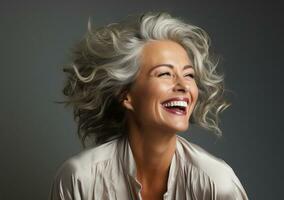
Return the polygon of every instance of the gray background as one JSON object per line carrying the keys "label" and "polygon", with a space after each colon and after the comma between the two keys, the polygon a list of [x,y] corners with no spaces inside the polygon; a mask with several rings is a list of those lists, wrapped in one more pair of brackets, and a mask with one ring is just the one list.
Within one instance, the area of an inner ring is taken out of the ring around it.
{"label": "gray background", "polygon": [[233,105],[221,115],[221,126],[224,135],[222,139],[218,140],[209,132],[193,126],[187,134],[183,134],[192,142],[196,143],[213,154],[224,159],[232,167],[239,178],[251,199],[279,199],[283,190],[283,151],[281,146],[283,142],[283,104],[283,90],[281,86],[283,82],[283,16],[280,11],[284,9],[281,4],[273,1],[245,1],[203,1],[199,0],[153,1],[116,1],[112,0],[96,1],[31,1],[1,1],[0,10],[0,39],[1,65],[0,84],[1,104],[0,127],[1,138],[0,143],[0,200],[21,199],[47,199],[51,182],[58,167],[66,159],[80,150],[80,144],[76,135],[76,125],[73,120],[71,108],[64,109],[63,105],[52,103],[62,99],[61,91],[65,74],[61,71],[61,66],[69,62],[69,51],[73,44],[81,38],[86,31],[88,17],[92,16],[94,24],[99,25],[116,21],[130,14],[145,11],[154,10],[169,11],[172,15],[184,18],[205,29],[211,37],[213,50],[221,57],[220,65],[225,71],[225,79],[227,88],[233,91],[230,96]]}

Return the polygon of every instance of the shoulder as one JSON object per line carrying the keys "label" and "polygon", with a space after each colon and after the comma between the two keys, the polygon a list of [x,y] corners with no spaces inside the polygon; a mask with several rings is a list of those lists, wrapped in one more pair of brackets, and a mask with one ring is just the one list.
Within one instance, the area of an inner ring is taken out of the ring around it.
{"label": "shoulder", "polygon": [[235,175],[232,169],[224,160],[213,155],[198,145],[188,141],[185,138],[179,137],[179,139],[182,149],[182,156],[186,163],[187,162],[188,162],[196,167],[196,168],[201,170],[217,183],[221,182],[225,183],[231,179],[233,175]]}
{"label": "shoulder", "polygon": [[[216,190],[217,195],[224,195],[228,198],[232,196],[246,196],[245,191],[234,171],[229,164],[227,164],[224,160],[213,155],[198,145],[190,142],[183,138],[179,136],[180,147],[182,147],[182,156],[186,165],[193,165],[195,172],[196,176],[203,176],[203,178],[208,180],[208,185],[214,188],[210,188],[210,190]],[[240,199],[246,199],[245,197]]]}
{"label": "shoulder", "polygon": [[116,151],[117,139],[110,141],[99,146],[86,149],[75,155],[66,160],[60,167],[58,171],[63,171],[71,173],[76,175],[80,175],[82,171],[83,172],[85,173],[87,172],[94,166],[102,162],[104,162],[112,159]]}
{"label": "shoulder", "polygon": [[50,193],[50,199],[56,200],[62,197],[66,199],[74,199],[74,196],[78,196],[78,200],[82,197],[87,194],[88,189],[94,181],[95,175],[94,173],[99,173],[98,169],[100,165],[103,166],[107,162],[111,161],[114,156],[116,149],[117,139],[111,141],[96,147],[86,149],[64,161],[59,167],[53,180],[52,187]]}

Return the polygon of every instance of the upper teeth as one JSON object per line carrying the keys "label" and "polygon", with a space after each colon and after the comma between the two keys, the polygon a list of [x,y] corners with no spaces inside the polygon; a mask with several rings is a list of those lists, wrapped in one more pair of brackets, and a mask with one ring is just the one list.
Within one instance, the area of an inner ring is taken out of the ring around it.
{"label": "upper teeth", "polygon": [[167,107],[176,106],[187,107],[187,102],[185,101],[172,101],[164,104],[163,105]]}

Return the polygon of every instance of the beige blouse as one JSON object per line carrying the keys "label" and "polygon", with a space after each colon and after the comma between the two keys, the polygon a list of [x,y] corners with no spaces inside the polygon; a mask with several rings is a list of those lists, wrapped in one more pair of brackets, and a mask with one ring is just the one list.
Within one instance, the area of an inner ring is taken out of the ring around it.
{"label": "beige blouse", "polygon": [[[127,138],[119,138],[106,143],[97,147],[87,149],[67,160],[63,164],[59,169],[53,181],[50,193],[49,200],[142,200],[141,193],[141,185],[136,178],[136,164]],[[177,134],[176,150],[171,162],[167,186],[167,191],[164,195],[163,200],[248,200],[247,195],[242,185],[232,169],[225,161],[212,155],[197,145],[188,141]]]}

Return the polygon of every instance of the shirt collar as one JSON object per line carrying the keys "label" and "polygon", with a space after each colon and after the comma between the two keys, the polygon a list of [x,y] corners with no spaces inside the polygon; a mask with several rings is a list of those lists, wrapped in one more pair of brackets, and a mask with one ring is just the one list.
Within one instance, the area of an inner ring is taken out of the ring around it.
{"label": "shirt collar", "polygon": [[[128,174],[130,176],[137,181],[136,176],[136,165],[133,154],[128,139],[128,137],[123,137],[119,140],[118,145],[118,152],[120,160],[122,163],[123,168]],[[180,168],[180,159],[179,159],[182,155],[180,152],[182,151],[182,147],[180,143],[179,138],[180,136],[177,135],[176,144],[176,149],[171,161],[170,169],[169,174],[167,186],[168,186],[168,190],[173,187],[174,183],[175,183],[179,168]]]}
{"label": "shirt collar", "polygon": [[121,138],[118,143],[118,153],[124,169],[131,177],[135,178],[136,176],[136,165],[131,148],[129,144],[128,138],[125,136]]}

